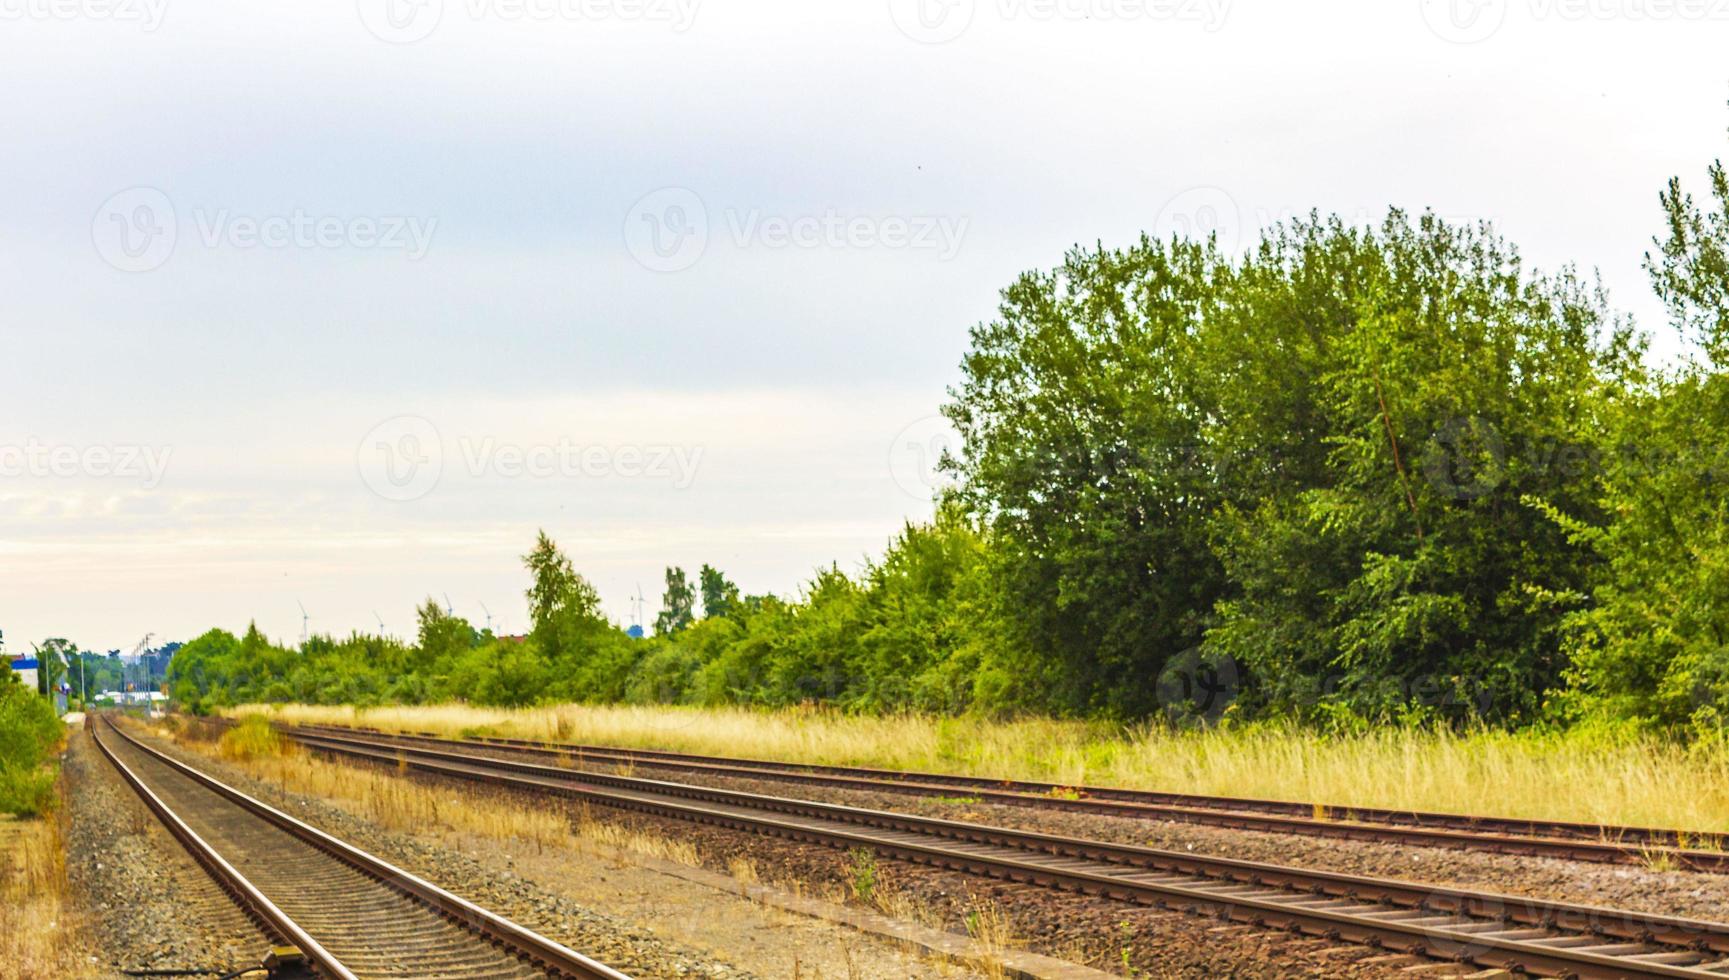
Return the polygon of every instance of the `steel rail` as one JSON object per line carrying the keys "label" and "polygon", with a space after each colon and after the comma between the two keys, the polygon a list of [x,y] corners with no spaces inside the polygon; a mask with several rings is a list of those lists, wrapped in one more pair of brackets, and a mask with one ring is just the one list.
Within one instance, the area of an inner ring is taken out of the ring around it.
{"label": "steel rail", "polygon": [[970,796],[986,802],[1136,818],[1151,818],[1245,830],[1604,863],[1645,864],[1657,859],[1686,870],[1729,874],[1729,850],[1678,846],[1683,841],[1729,849],[1729,835],[1577,823],[1348,807],[1324,808],[1327,818],[1317,818],[1305,804],[1225,797],[1207,797],[1102,787],[1065,787],[1057,784],[862,768],[809,765],[498,738],[454,739],[426,734],[304,725],[283,727],[324,733],[361,732],[379,738],[452,746],[480,746],[550,758],[568,758],[578,762],[645,767],[731,778],[754,778],[847,789],[883,791],[930,797]]}
{"label": "steel rail", "polygon": [[[479,941],[509,950],[519,958],[551,975],[579,980],[629,980],[627,975],[494,913],[268,805],[148,745],[105,718],[110,730],[137,750],[180,773],[246,811],[349,866],[424,905],[475,934]],[[160,800],[151,808],[160,814],[170,813]],[[127,771],[110,749],[103,745],[104,753]],[[147,790],[134,774],[129,779],[137,789]],[[302,932],[298,937],[318,945]],[[352,977],[347,972],[335,976]]]}
{"label": "steel rail", "polygon": [[277,941],[297,948],[321,974],[333,980],[359,980],[338,959],[313,938],[199,835],[128,766],[115,754],[99,735],[93,720],[86,727],[97,747],[170,833],[252,920]]}
{"label": "steel rail", "polygon": [[1723,979],[1729,971],[1729,924],[1587,906],[1144,848],[609,774],[581,772],[514,761],[300,732],[292,737],[312,749],[428,773],[571,798],[622,809],[839,847],[865,847],[886,856],[1009,880],[1055,887],[1176,910],[1504,969],[1583,978],[1684,977]]}

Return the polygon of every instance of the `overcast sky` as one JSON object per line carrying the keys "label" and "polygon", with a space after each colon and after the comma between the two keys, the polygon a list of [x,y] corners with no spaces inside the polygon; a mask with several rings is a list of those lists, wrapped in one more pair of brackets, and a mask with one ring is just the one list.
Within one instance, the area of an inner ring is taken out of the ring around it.
{"label": "overcast sky", "polygon": [[1326,0],[359,0],[0,0],[0,569],[0,626],[13,653],[52,634],[101,650],[257,623],[277,639],[299,639],[303,601],[315,631],[412,630],[414,603],[432,593],[504,631],[525,628],[523,554],[543,527],[564,546],[622,623],[639,582],[654,615],[664,565],[720,565],[748,591],[791,593],[821,564],[852,568],[930,506],[929,449],[945,438],[936,414],[975,324],[1019,271],[1056,264],[1069,246],[1200,228],[1242,248],[1264,224],[1315,208],[1369,221],[1395,206],[1493,222],[1538,266],[1599,270],[1617,304],[1663,332],[1639,262],[1659,224],[1657,191],[1675,173],[1698,184],[1729,126],[1729,0]]}

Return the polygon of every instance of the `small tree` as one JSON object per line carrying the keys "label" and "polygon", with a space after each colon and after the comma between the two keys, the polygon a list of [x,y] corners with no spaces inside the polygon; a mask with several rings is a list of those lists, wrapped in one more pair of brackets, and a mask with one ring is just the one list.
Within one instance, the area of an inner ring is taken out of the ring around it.
{"label": "small tree", "polygon": [[666,586],[662,601],[662,608],[656,619],[655,628],[657,635],[672,635],[688,627],[694,620],[694,611],[695,592],[684,570],[679,567],[667,567],[665,574]]}
{"label": "small tree", "polygon": [[724,617],[733,616],[742,611],[738,586],[732,582],[719,570],[705,563],[700,569],[699,578],[705,618]]}

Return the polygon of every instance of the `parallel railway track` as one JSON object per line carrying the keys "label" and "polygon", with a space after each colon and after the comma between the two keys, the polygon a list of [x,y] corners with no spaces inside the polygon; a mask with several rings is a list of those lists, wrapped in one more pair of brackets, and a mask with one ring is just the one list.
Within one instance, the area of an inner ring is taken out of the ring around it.
{"label": "parallel railway track", "polygon": [[319,975],[336,980],[365,980],[377,977],[411,977],[420,980],[464,980],[563,977],[575,980],[628,980],[625,975],[324,833],[138,741],[104,717],[88,729],[103,754],[189,852],[267,933],[280,943],[297,948]]}
{"label": "parallel railway track", "polygon": [[729,778],[765,779],[799,784],[945,798],[972,797],[985,802],[1137,818],[1166,820],[1236,829],[1606,863],[1637,864],[1657,863],[1700,872],[1729,873],[1729,834],[1358,807],[1340,807],[1257,799],[1204,796],[1128,789],[865,768],[795,764],[671,752],[497,738],[451,739],[437,736],[307,725],[298,730],[336,735],[359,732],[378,739],[451,747],[474,745],[551,760],[647,768]]}
{"label": "parallel railway track", "polygon": [[837,847],[865,848],[885,857],[1244,923],[1535,975],[1582,978],[1729,977],[1729,925],[1647,914],[1129,846],[605,773],[579,771],[379,738],[289,728],[292,737],[310,749],[447,778],[467,780],[642,813]]}

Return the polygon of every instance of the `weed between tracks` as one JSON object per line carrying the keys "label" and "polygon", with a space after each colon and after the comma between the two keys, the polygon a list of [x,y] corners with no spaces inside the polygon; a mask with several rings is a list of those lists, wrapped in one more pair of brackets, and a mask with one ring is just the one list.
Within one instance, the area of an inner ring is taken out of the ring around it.
{"label": "weed between tracks", "polygon": [[1186,731],[1038,719],[1007,721],[919,716],[868,717],[821,710],[752,711],[747,709],[568,705],[512,710],[457,705],[371,708],[290,705],[233,709],[236,714],[265,711],[285,721],[369,726],[388,730],[519,737],[829,764],[862,765],[1044,780],[1067,786],[1102,784],[1214,795],[1251,796],[1345,806],[1400,808],[1729,832],[1729,740],[1687,747],[1635,734],[1584,731],[1560,734],[1480,732],[1461,734],[1394,729],[1353,736],[1330,736],[1268,728]]}

